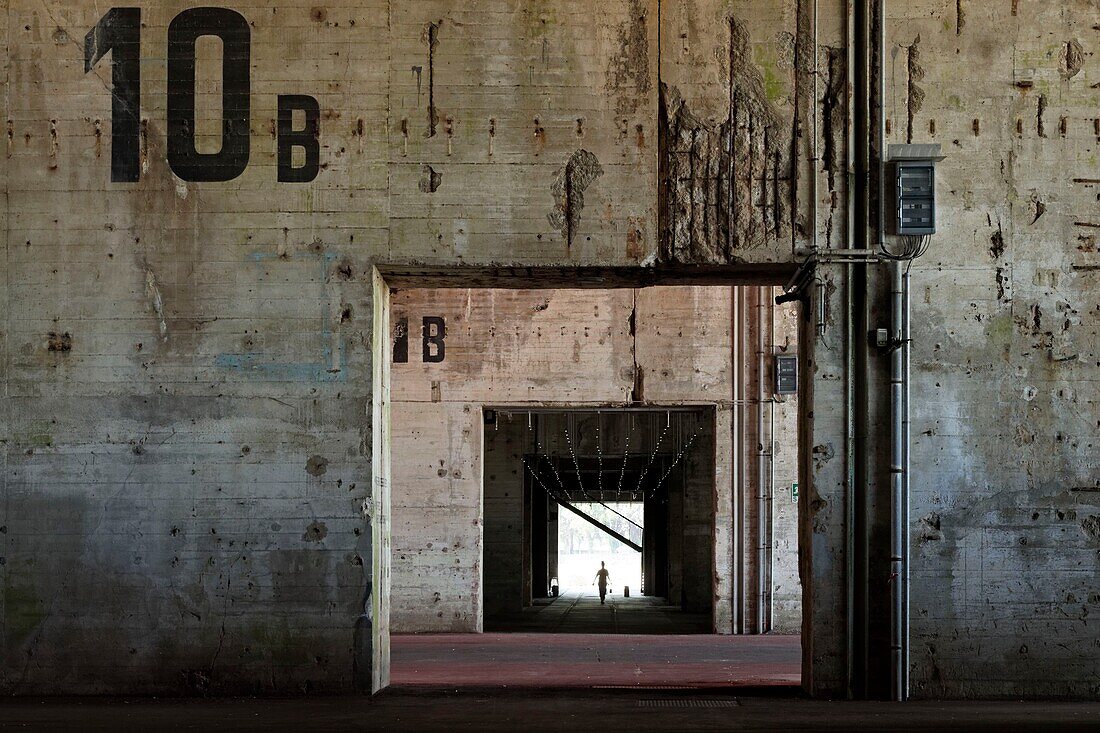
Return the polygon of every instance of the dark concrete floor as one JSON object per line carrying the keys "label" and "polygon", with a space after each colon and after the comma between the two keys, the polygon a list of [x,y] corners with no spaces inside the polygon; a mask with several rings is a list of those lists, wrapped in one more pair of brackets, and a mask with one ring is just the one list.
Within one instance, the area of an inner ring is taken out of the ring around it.
{"label": "dark concrete floor", "polygon": [[593,589],[567,589],[558,598],[537,600],[535,604],[518,614],[486,617],[485,631],[503,632],[576,633],[611,634],[705,634],[712,632],[712,623],[708,614],[685,613],[662,598],[647,596],[634,596],[627,598],[613,593],[607,596],[606,603],[601,605],[597,590]]}
{"label": "dark concrete floor", "polygon": [[[508,634],[393,636],[393,686],[376,696],[217,699],[11,698],[0,701],[0,731],[203,731],[253,731],[267,733],[314,731],[401,731],[576,731],[595,728],[632,733],[653,731],[864,730],[890,731],[1100,731],[1100,703],[918,702],[902,704],[811,701],[790,683],[798,679],[799,637],[761,637],[514,633]],[[625,631],[647,617],[660,628],[661,605],[628,604],[638,615],[626,623],[596,601],[596,609],[560,606],[553,627]]]}
{"label": "dark concrete floor", "polygon": [[745,686],[799,686],[801,678],[801,649],[799,636],[760,636],[488,633],[482,634],[396,635],[391,638],[391,680],[394,685],[476,687],[528,687],[589,688],[595,686],[630,686],[635,687],[676,686],[734,687]]}
{"label": "dark concrete floor", "polygon": [[891,731],[1096,731],[1100,725],[1100,703],[940,702],[916,702],[903,704],[830,702],[724,691],[459,691],[431,688],[386,691],[375,697],[330,697],[295,699],[155,700],[48,700],[10,699],[0,703],[0,730],[69,731],[254,731],[263,733],[314,731],[563,731],[594,729],[640,733],[649,731],[862,730]]}

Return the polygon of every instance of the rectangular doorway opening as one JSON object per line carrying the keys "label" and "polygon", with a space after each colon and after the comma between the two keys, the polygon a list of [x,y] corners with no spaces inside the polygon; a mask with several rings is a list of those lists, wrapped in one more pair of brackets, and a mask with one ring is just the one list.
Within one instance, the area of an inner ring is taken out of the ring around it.
{"label": "rectangular doorway opening", "polygon": [[[801,679],[801,587],[798,579],[797,400],[773,390],[775,356],[797,356],[797,310],[771,306],[774,288],[705,285],[568,289],[424,288],[385,290],[383,363],[375,371],[383,391],[378,441],[386,446],[386,520],[380,531],[389,580],[384,607],[392,660],[389,683],[418,686],[797,686]],[[603,605],[599,593],[600,561],[609,575]]]}
{"label": "rectangular doorway opening", "polygon": [[[715,499],[714,408],[627,409],[606,408],[527,410],[520,408],[487,409],[485,422],[484,533],[485,631],[597,634],[683,634],[712,632]],[[514,539],[518,525],[522,542],[517,553]]]}

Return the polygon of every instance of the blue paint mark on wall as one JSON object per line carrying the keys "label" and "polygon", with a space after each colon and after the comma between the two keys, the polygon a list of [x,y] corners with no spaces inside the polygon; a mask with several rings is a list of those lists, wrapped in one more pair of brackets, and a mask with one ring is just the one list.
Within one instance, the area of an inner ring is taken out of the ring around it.
{"label": "blue paint mark on wall", "polygon": [[[215,357],[215,366],[267,381],[321,382],[345,382],[347,378],[344,359],[346,352],[344,337],[338,334],[334,339],[328,308],[322,305],[321,322],[321,348],[316,362],[279,362],[277,357],[260,352],[222,353]],[[275,253],[263,251],[256,251],[249,254],[249,259],[258,264],[285,259],[306,259],[311,255],[303,255],[284,258]],[[329,266],[337,259],[336,253],[322,252],[317,257],[320,267],[320,283],[323,288]]]}

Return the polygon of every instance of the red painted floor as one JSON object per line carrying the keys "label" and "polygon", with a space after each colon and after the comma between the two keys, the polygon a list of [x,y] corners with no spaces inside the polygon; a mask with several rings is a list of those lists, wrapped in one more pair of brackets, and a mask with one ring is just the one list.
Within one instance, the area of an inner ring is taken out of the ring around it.
{"label": "red painted floor", "polygon": [[391,684],[398,686],[516,687],[588,688],[608,686],[649,687],[669,686],[698,687],[785,686],[800,684],[801,649],[799,636],[754,636],[593,634],[494,633],[488,634],[397,635],[391,638]]}

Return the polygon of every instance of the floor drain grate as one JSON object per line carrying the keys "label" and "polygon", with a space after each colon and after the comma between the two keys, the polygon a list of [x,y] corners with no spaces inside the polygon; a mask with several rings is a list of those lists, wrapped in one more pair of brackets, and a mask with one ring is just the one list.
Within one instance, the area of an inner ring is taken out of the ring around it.
{"label": "floor drain grate", "polygon": [[638,701],[638,707],[649,708],[729,708],[739,706],[739,702],[734,699],[651,699]]}
{"label": "floor drain grate", "polygon": [[699,686],[687,685],[683,685],[679,686],[675,685],[596,685],[591,689],[604,690],[631,690],[635,691],[658,690],[697,690]]}

